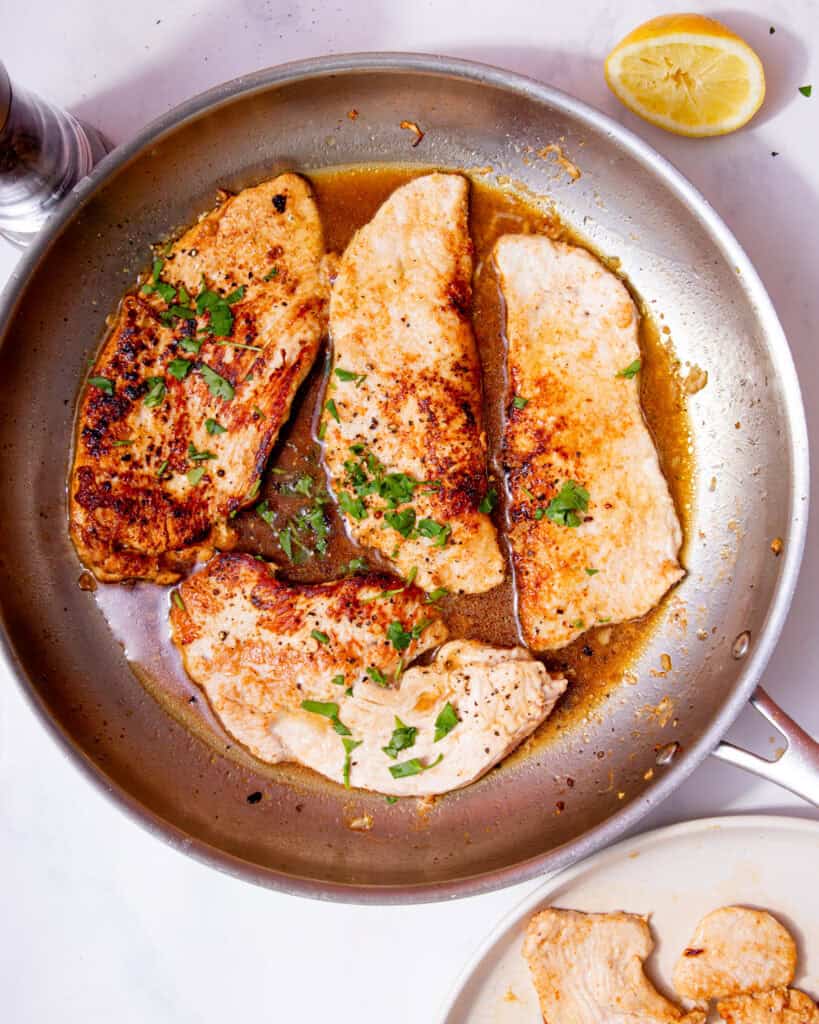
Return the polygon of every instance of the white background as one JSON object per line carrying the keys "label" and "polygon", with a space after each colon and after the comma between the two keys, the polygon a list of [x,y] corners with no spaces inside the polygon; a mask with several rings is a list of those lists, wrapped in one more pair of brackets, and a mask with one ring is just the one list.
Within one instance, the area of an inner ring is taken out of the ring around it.
{"label": "white background", "polygon": [[[145,834],[79,777],[41,730],[10,679],[0,678],[0,1019],[11,1024],[56,1021],[66,1024],[163,1024],[251,1018],[258,1021],[428,1022],[472,949],[500,916],[535,884],[446,905],[399,908],[362,908],[305,901],[250,887],[186,859]],[[674,8],[645,0],[597,2],[538,0],[322,3],[264,0],[106,0],[0,0],[0,54],[13,78],[72,110],[118,143],[186,97],[239,74],[293,59],[352,50],[418,50],[478,59],[537,77],[592,103],[639,133],[677,165],[718,209],[755,261],[785,325],[803,386],[814,450],[819,436],[819,399],[816,394],[819,341],[819,4],[806,0],[747,2],[745,12],[684,2],[721,18],[758,48],[768,76],[768,101],[751,128],[726,139],[698,142],[671,137],[636,120],[606,92],[601,60],[618,39],[643,19]],[[819,735],[819,549],[815,516],[794,606],[764,684],[807,728]],[[710,760],[645,825],[759,808],[817,817],[817,812],[774,787]],[[770,751],[779,741],[747,710],[731,734]],[[14,265],[17,253],[0,241],[0,284]],[[814,85],[813,98],[802,98],[796,87]]]}

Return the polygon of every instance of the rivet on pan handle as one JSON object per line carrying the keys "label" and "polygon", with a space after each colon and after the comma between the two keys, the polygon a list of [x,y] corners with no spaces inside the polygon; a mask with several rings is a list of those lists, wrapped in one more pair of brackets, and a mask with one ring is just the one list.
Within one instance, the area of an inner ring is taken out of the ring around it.
{"label": "rivet on pan handle", "polygon": [[819,807],[819,744],[781,709],[762,688],[757,688],[751,699],[752,705],[787,739],[787,747],[777,758],[770,760],[723,741],[713,752],[714,756],[776,783],[815,805]]}

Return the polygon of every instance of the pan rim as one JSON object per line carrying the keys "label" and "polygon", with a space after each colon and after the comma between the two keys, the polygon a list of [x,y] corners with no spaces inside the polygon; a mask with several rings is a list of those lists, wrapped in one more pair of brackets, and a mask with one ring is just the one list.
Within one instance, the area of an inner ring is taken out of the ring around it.
{"label": "pan rim", "polygon": [[715,747],[748,700],[774,650],[794,594],[806,539],[809,496],[809,462],[806,419],[793,357],[770,298],[749,257],[713,207],[675,167],[638,136],[608,116],[557,89],[522,75],[483,63],[421,53],[370,52],[312,58],[263,69],[216,86],[185,101],[145,126],[131,140],[118,146],[73,190],[17,265],[0,298],[1,346],[30,278],[66,226],[107,182],[143,151],[183,125],[228,103],[283,85],[345,73],[380,72],[441,75],[512,92],[571,115],[593,131],[614,136],[630,156],[645,166],[692,212],[736,265],[762,321],[783,392],[792,472],[789,493],[790,518],[781,570],[764,622],[733,691],[704,733],[641,799],[622,808],[599,825],[566,844],[513,865],[450,881],[378,886],[340,883],[292,875],[249,862],[192,836],[148,808],[111,780],[52,718],[20,662],[0,602],[0,660],[39,719],[64,753],[109,799],[152,834],[201,861],[242,879],[292,894],[337,901],[373,904],[419,903],[471,896],[527,881],[543,873],[558,871],[607,845],[637,823],[683,782]]}

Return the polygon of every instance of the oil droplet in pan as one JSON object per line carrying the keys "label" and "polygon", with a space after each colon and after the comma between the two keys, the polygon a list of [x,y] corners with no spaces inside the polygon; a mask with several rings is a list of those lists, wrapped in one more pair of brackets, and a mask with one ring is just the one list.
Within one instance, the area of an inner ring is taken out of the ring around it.
{"label": "oil droplet in pan", "polygon": [[739,634],[735,640],[732,649],[732,656],[738,660],[744,658],[748,652],[750,645],[750,632],[746,630]]}

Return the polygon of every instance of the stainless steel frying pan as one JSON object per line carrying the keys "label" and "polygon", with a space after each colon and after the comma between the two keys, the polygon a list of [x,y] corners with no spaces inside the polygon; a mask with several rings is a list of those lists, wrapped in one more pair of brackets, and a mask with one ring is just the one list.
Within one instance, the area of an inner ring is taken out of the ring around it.
{"label": "stainless steel frying pan", "polygon": [[[76,763],[137,820],[179,848],[249,880],[312,896],[379,902],[439,899],[497,888],[564,865],[611,841],[671,792],[708,753],[716,753],[819,802],[818,747],[755,688],[776,641],[793,591],[805,538],[808,486],[806,429],[795,370],[777,317],[750,262],[718,217],[686,181],[643,142],[603,116],[554,90],[504,71],[464,62],[422,56],[356,55],[290,64],[226,84],[178,108],[111,155],[82,183],[23,261],[2,301],[0,437],[0,588],[6,657],[34,708]],[[689,572],[668,607],[665,624],[635,667],[638,685],[615,685],[604,707],[548,745],[418,815],[413,800],[388,808],[381,797],[289,783],[236,764],[178,724],[140,687],[92,599],[76,585],[80,570],[66,533],[65,482],[75,394],[103,330],[103,319],[146,262],[148,246],[211,206],[216,186],[238,189],[281,170],[375,161],[412,162],[464,168],[487,167],[553,199],[561,215],[601,251],[616,257],[647,305],[663,313],[680,360],[708,370],[708,386],[690,399],[696,465],[694,524],[685,559]],[[787,753],[775,764],[719,743],[722,735],[749,697],[791,741]],[[558,141],[583,170],[577,182],[531,151]],[[369,812],[375,821],[370,832],[351,831],[344,823]],[[427,133],[416,149],[401,120],[415,120]],[[662,677],[660,654],[669,654],[674,669]],[[770,549],[775,537],[784,543],[779,558]]]}

